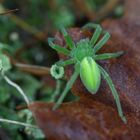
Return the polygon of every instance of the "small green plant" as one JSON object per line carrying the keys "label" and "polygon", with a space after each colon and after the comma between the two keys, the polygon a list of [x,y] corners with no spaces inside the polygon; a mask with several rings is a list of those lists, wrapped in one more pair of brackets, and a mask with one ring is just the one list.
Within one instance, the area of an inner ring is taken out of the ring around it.
{"label": "small green plant", "polygon": [[[54,38],[49,38],[48,41],[50,47],[58,52],[70,57],[70,59],[64,61],[62,60],[56,62],[55,66],[56,70],[54,70],[54,65],[52,66],[51,73],[53,77],[58,77],[59,74],[60,76],[61,70],[59,70],[63,68],[58,69],[58,67],[64,67],[68,65],[74,64],[74,72],[69,81],[68,81],[64,90],[53,108],[53,110],[57,109],[60,106],[68,92],[71,88],[80,73],[80,77],[84,85],[91,94],[96,94],[99,88],[101,79],[101,74],[108,84],[112,92],[112,94],[116,102],[117,107],[119,116],[120,116],[124,123],[128,123],[123,113],[118,93],[109,75],[104,69],[95,61],[108,59],[112,58],[116,58],[122,55],[124,51],[115,52],[117,53],[112,53],[96,54],[103,46],[108,40],[110,38],[110,34],[107,32],[102,30],[101,26],[96,24],[94,24],[90,23],[83,27],[86,28],[93,28],[96,30],[91,38],[92,39],[86,38],[81,40],[75,44],[72,39],[71,37],[63,27],[61,31],[67,44],[68,48],[65,48],[53,43]],[[103,35],[102,39],[98,42],[99,37],[102,33]]]}
{"label": "small green plant", "polygon": [[[30,102],[28,98],[22,89],[14,82],[8,78],[7,73],[11,68],[12,67],[11,64],[9,57],[4,54],[3,55],[2,49],[4,49],[4,45],[0,44],[1,45],[0,48],[0,74],[3,79],[11,86],[15,88],[20,94],[23,98],[27,105],[27,107],[30,103]],[[24,110],[20,112],[20,116],[21,114],[25,114],[23,115],[26,116],[26,121],[25,123],[23,122],[16,121],[7,119],[0,117],[0,122],[12,124],[23,126],[25,127],[25,132],[30,135],[31,135],[36,138],[44,138],[44,136],[40,129],[35,125],[31,124],[33,123],[33,117],[31,111],[27,110]]]}
{"label": "small green plant", "polygon": [[8,84],[16,88],[23,97],[24,99],[27,104],[28,105],[29,105],[29,101],[27,97],[23,91],[17,84],[12,81],[6,76],[6,72],[11,69],[11,64],[9,58],[5,55],[1,53],[0,56],[0,67],[1,75],[5,80]]}

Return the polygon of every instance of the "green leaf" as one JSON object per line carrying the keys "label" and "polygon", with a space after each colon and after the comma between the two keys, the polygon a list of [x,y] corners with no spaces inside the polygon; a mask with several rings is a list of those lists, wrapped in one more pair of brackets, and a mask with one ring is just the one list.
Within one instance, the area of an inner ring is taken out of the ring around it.
{"label": "green leaf", "polygon": [[0,89],[0,103],[4,103],[5,102],[10,98],[10,94],[7,93],[7,86],[2,86],[1,84]]}
{"label": "green leaf", "polygon": [[2,54],[0,54],[0,70],[4,72],[5,72],[11,69],[11,64],[9,59],[6,55]]}

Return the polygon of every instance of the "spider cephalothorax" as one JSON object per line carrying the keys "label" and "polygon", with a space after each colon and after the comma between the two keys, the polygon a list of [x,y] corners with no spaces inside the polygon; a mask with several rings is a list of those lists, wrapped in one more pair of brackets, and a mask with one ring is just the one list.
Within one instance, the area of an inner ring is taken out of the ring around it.
{"label": "spider cephalothorax", "polygon": [[[123,113],[120,101],[119,96],[111,79],[107,72],[96,62],[99,60],[103,60],[107,59],[114,58],[121,56],[123,53],[122,51],[114,53],[112,53],[96,54],[108,40],[110,38],[110,34],[108,32],[102,31],[102,28],[98,25],[94,24],[90,23],[92,24],[88,24],[83,28],[91,27],[95,29],[95,31],[91,39],[87,38],[83,39],[76,43],[73,42],[72,38],[71,38],[63,27],[62,32],[68,48],[64,48],[52,42],[55,39],[49,38],[48,41],[50,46],[54,49],[60,53],[62,53],[67,56],[69,56],[69,59],[64,61],[62,60],[58,61],[55,65],[52,66],[51,71],[52,76],[56,78],[60,77],[61,69],[66,66],[74,64],[74,72],[70,79],[67,83],[65,88],[60,97],[56,103],[53,109],[55,109],[59,107],[59,106],[63,101],[66,95],[79,75],[84,85],[91,94],[95,94],[98,90],[100,85],[101,79],[101,74],[103,77],[107,82],[111,90],[117,106],[119,115],[124,122],[126,123],[126,119]],[[102,32],[103,36],[99,41],[99,37]]]}
{"label": "spider cephalothorax", "polygon": [[80,40],[77,44],[76,42],[76,47],[72,49],[72,50],[70,54],[71,57],[78,61],[82,61],[84,57],[92,56],[91,57],[93,56],[93,49],[89,42],[89,41],[88,37],[87,39],[84,39]]}

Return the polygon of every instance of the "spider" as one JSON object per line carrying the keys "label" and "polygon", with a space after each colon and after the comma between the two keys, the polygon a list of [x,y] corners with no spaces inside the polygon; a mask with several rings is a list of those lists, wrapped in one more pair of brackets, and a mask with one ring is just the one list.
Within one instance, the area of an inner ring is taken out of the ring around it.
{"label": "spider", "polygon": [[[80,75],[81,80],[84,85],[88,91],[92,94],[96,94],[98,90],[100,85],[101,79],[101,75],[105,79],[109,86],[117,106],[118,113],[120,117],[124,123],[128,123],[123,113],[121,105],[119,96],[115,87],[109,75],[102,66],[101,66],[95,61],[102,60],[113,58],[116,58],[122,55],[124,51],[115,52],[117,53],[112,53],[96,54],[103,46],[108,40],[110,38],[110,34],[107,32],[102,30],[101,26],[97,24],[90,23],[86,25],[85,24],[84,28],[92,28],[95,30],[93,35],[92,35],[91,39],[87,38],[83,39],[76,43],[74,43],[71,37],[64,28],[60,28],[63,35],[68,48],[65,48],[53,43],[54,38],[48,38],[48,42],[50,47],[58,52],[70,57],[66,60],[61,60],[51,67],[51,73],[57,80],[57,78],[61,78],[64,73],[63,67],[67,66],[68,65],[74,65],[74,70],[73,75],[72,75],[67,83],[65,88],[59,98],[56,102],[53,108],[54,111],[56,109],[60,106],[68,92],[71,88],[78,76]],[[99,36],[103,33],[103,37],[99,40]]]}

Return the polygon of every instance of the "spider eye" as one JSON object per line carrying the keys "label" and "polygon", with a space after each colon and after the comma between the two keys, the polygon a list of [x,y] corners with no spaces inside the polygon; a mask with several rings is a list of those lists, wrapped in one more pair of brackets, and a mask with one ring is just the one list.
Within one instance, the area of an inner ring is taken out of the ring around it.
{"label": "spider eye", "polygon": [[92,57],[86,57],[81,61],[80,66],[80,77],[84,85],[90,93],[94,94],[98,91],[100,84],[101,79],[100,68],[99,70],[98,66]]}

